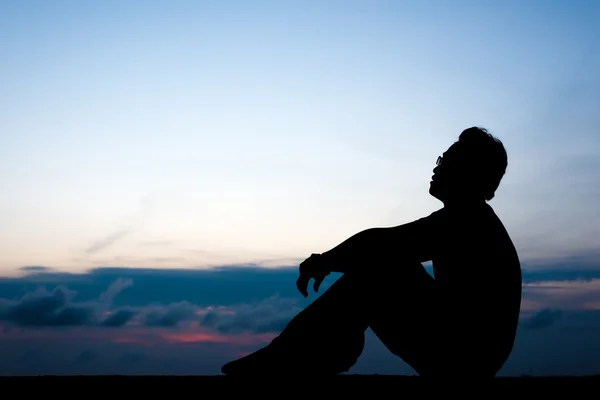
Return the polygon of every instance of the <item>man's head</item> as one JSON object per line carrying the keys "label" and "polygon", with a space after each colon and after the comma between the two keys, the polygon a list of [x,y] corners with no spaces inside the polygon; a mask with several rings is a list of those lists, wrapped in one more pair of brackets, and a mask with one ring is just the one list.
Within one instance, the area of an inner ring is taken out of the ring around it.
{"label": "man's head", "polygon": [[430,194],[445,203],[449,201],[456,201],[491,200],[494,196],[507,167],[507,154],[501,141],[490,134],[483,128],[473,127],[465,130],[460,134],[459,138],[438,160],[437,165],[433,170],[434,174],[429,189]]}

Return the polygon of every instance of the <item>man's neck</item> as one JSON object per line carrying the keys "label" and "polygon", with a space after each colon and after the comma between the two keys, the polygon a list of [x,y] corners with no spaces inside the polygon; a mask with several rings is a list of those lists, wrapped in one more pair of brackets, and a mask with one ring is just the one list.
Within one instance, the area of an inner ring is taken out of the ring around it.
{"label": "man's neck", "polygon": [[465,197],[461,198],[451,198],[444,201],[444,207],[453,208],[466,208],[479,207],[487,204],[485,199],[470,197]]}

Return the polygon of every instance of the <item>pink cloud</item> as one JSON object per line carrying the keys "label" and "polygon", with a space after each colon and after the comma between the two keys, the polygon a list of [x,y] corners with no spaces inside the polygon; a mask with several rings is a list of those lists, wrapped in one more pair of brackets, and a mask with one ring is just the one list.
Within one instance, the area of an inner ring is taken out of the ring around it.
{"label": "pink cloud", "polygon": [[254,334],[244,333],[231,335],[227,335],[203,332],[201,331],[189,331],[187,332],[168,333],[162,334],[162,338],[169,342],[178,343],[224,343],[234,345],[254,345],[269,342],[277,335],[272,333],[262,334]]}
{"label": "pink cloud", "polygon": [[9,328],[0,325],[0,340],[11,341],[42,341],[46,342],[83,341],[103,342],[121,344],[135,344],[145,346],[155,346],[161,344],[171,344],[175,345],[184,344],[224,344],[236,346],[255,346],[270,342],[277,334],[271,333],[254,334],[250,333],[230,334],[221,334],[196,326],[192,326],[184,330],[175,330],[153,328],[129,327],[114,329],[82,327],[62,330],[52,329],[27,329]]}
{"label": "pink cloud", "polygon": [[551,282],[532,283],[524,285],[523,292],[522,311],[528,311],[538,310],[544,308],[559,308],[565,310],[595,310],[600,309],[600,280],[585,281]]}

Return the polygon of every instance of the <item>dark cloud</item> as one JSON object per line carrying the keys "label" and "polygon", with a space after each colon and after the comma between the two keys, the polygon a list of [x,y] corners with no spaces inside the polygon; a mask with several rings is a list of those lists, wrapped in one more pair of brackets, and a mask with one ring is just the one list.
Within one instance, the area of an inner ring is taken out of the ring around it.
{"label": "dark cloud", "polygon": [[210,307],[202,307],[185,302],[175,303],[162,306],[153,305],[140,309],[140,321],[144,326],[170,328],[176,327],[183,323],[192,321],[215,332],[228,334],[245,333],[276,333],[281,331],[293,316],[303,309],[296,298],[281,298],[277,296],[272,296],[263,300],[226,306]]}
{"label": "dark cloud", "polygon": [[123,326],[133,319],[132,318],[136,316],[137,312],[131,310],[123,309],[114,312],[103,321],[101,323],[102,326],[111,327],[119,327]]}
{"label": "dark cloud", "polygon": [[98,359],[98,355],[95,351],[87,350],[82,352],[75,358],[75,363],[82,364],[86,364],[94,361]]}
{"label": "dark cloud", "polygon": [[[252,266],[226,266],[212,269],[194,270],[111,268],[98,268],[82,274],[76,274],[36,271],[23,277],[0,279],[0,320],[8,321],[20,326],[59,326],[100,325],[110,327],[122,327],[134,322],[150,327],[176,327],[185,321],[195,321],[218,332],[234,333],[243,331],[262,332],[271,332],[280,330],[290,318],[312,300],[301,298],[295,287],[297,267],[286,267],[269,269]],[[542,302],[552,295],[550,282],[591,281],[600,275],[600,270],[573,270],[553,268],[541,270],[524,270],[523,275],[525,284],[545,283],[541,286],[524,288],[524,298]],[[594,301],[600,298],[595,291],[576,301]],[[333,273],[323,284],[325,290],[340,276]],[[50,287],[56,285],[51,291],[39,288]],[[70,299],[76,292],[77,302]]]}
{"label": "dark cloud", "polygon": [[545,309],[539,311],[534,314],[527,320],[522,323],[522,326],[528,329],[540,329],[552,326],[555,322],[561,318],[563,314],[561,310]]}
{"label": "dark cloud", "polygon": [[[77,292],[79,301],[88,301],[97,300],[99,292],[106,291],[106,297],[114,297],[113,290],[118,290],[119,296],[111,300],[117,306],[143,306],[153,303],[166,304],[186,302],[200,306],[221,305],[229,305],[260,300],[275,295],[283,297],[302,299],[295,286],[297,275],[297,267],[262,268],[251,265],[243,266],[225,266],[212,269],[151,269],[106,267],[94,269],[82,274],[76,274],[37,270],[23,277],[9,278],[0,278],[0,298],[16,298],[40,285],[65,285]],[[549,265],[534,269],[526,264],[523,270],[523,283],[586,281],[600,278],[600,265],[595,268],[575,268],[571,266]],[[324,290],[340,276],[334,273],[327,278],[323,285]],[[432,266],[426,266],[430,272]],[[113,288],[105,289],[114,284]]]}
{"label": "dark cloud", "polygon": [[44,272],[51,271],[51,268],[42,266],[23,266],[19,268],[20,271],[29,272]]}
{"label": "dark cloud", "polygon": [[127,286],[127,281],[117,279],[105,292],[101,293],[96,301],[79,302],[73,301],[78,293],[60,284],[49,291],[45,286],[39,286],[34,290],[26,293],[21,297],[15,300],[0,298],[0,321],[8,322],[19,327],[61,327],[95,325],[117,326],[125,319],[133,317],[125,315],[127,311],[118,310],[114,313],[110,313],[106,319],[101,318],[102,312],[107,312],[107,308],[114,297]]}
{"label": "dark cloud", "polygon": [[24,341],[0,340],[0,376],[33,375],[123,375],[131,374],[142,375],[214,375],[219,373],[220,365],[235,357],[239,351],[252,351],[257,345],[239,348],[212,344],[208,345],[154,346],[141,347],[134,343],[91,342],[83,338],[75,340],[70,338],[62,341],[32,340]]}
{"label": "dark cloud", "polygon": [[215,327],[219,321],[219,314],[212,310],[207,312],[204,316],[201,321],[202,325],[208,327]]}
{"label": "dark cloud", "polygon": [[21,354],[19,358],[20,361],[29,362],[35,362],[37,358],[38,360],[40,357],[40,351],[38,350],[32,349],[28,349]]}
{"label": "dark cloud", "polygon": [[[116,298],[112,299],[114,306],[146,306],[154,303],[159,304],[179,303],[184,301],[199,306],[230,305],[259,300],[275,295],[303,300],[296,288],[297,267],[265,268],[248,265],[246,266],[226,266],[210,269],[154,269],[106,267],[94,269],[80,274],[53,272],[29,274],[21,277],[0,278],[0,298],[17,298],[41,285],[66,285],[77,293],[78,301],[96,301],[100,292],[111,291],[106,289],[118,280],[131,283]],[[325,289],[338,278],[339,274],[332,273],[321,286]]]}
{"label": "dark cloud", "polygon": [[559,268],[539,269],[533,270],[523,269],[522,273],[523,283],[552,282],[590,281],[596,279],[600,279],[600,265],[596,268],[591,269],[571,268]]}
{"label": "dark cloud", "polygon": [[600,310],[591,309],[585,310],[571,310],[546,308],[536,312],[528,318],[521,321],[520,326],[527,331],[554,328],[560,330],[572,332],[581,331],[592,331],[600,335]]}
{"label": "dark cloud", "polygon": [[144,312],[143,323],[148,326],[165,327],[175,327],[181,322],[192,319],[197,318],[195,311],[198,308],[187,302],[182,302],[173,304],[165,306],[158,306],[152,307]]}
{"label": "dark cloud", "polygon": [[148,357],[143,352],[137,351],[135,352],[130,352],[126,353],[121,357],[121,361],[128,363],[138,363],[144,360],[144,359]]}
{"label": "dark cloud", "polygon": [[[296,267],[265,269],[252,266],[232,266],[205,270],[164,270],[116,268],[100,268],[81,274],[68,274],[35,269],[26,276],[0,279],[0,329],[13,341],[0,341],[0,347],[4,358],[0,362],[0,373],[117,373],[217,373],[222,362],[257,348],[261,343],[233,344],[229,342],[173,341],[163,346],[160,341],[147,345],[143,338],[174,335],[185,339],[189,331],[218,338],[251,337],[280,332],[294,315],[315,299],[316,295],[305,299],[295,289]],[[561,371],[561,362],[572,371],[600,371],[600,363],[589,358],[600,353],[591,350],[600,336],[600,312],[587,308],[599,306],[597,270],[553,269],[524,271],[524,298],[530,307],[521,320],[514,352],[502,374],[524,373],[531,364],[535,371]],[[388,352],[375,338],[352,371],[364,373],[411,373],[409,367]],[[49,328],[43,334],[26,339],[28,332],[44,326]],[[337,279],[335,274],[325,282],[325,289]],[[136,335],[141,335],[142,341],[135,341]],[[28,358],[22,357],[28,349]]]}
{"label": "dark cloud", "polygon": [[600,337],[600,309],[596,309],[594,310],[581,310],[565,312],[563,310],[563,315],[560,321],[561,325],[561,329],[573,332],[579,331],[582,332],[593,332],[596,336]]}
{"label": "dark cloud", "polygon": [[[587,375],[600,373],[600,312],[592,310],[560,310],[554,309],[549,312],[539,313],[538,317],[521,325],[517,333],[516,341],[511,356],[501,371],[503,375],[518,375],[524,373],[536,375]],[[534,329],[526,327],[527,323],[533,324]]]}
{"label": "dark cloud", "polygon": [[[22,288],[24,283],[31,290],[13,300],[0,298],[0,321],[8,322],[17,327],[100,326],[114,328],[121,328],[131,325],[153,328],[177,328],[188,322],[192,322],[218,333],[234,334],[243,332],[252,333],[279,332],[295,314],[303,308],[304,299],[297,293],[289,297],[282,297],[275,289],[276,283],[292,278],[289,269],[269,270],[254,268],[248,270],[232,267],[200,271],[179,270],[171,271],[134,270],[110,268],[94,270],[87,274],[77,275],[49,273],[45,276],[38,274],[23,278],[13,278],[14,285]],[[243,284],[255,287],[245,301],[210,302],[204,296],[204,305],[184,300],[172,302],[173,289],[180,289],[179,297],[191,292],[185,290],[196,286],[192,298],[197,297],[197,291],[208,287],[206,281],[212,285],[210,293],[217,291],[223,296],[229,293],[235,300],[239,294],[235,290]],[[135,290],[143,296],[127,305],[117,302],[123,295]],[[49,290],[45,286],[50,286],[48,277],[67,283],[69,287],[61,284]],[[113,280],[105,288],[98,288],[98,282],[105,283],[107,277]],[[32,287],[37,282],[44,282],[43,286]],[[157,284],[159,280],[164,286],[161,291]],[[96,294],[89,293],[90,288],[96,288]],[[127,277],[118,276],[117,273],[127,274]],[[262,292],[256,289],[262,287]],[[87,296],[81,296],[87,291]]]}
{"label": "dark cloud", "polygon": [[234,306],[219,312],[219,310],[213,310],[205,316],[203,321],[209,326],[222,333],[233,333],[248,332],[257,333],[280,332],[297,313],[302,310],[295,299],[281,298],[274,296],[259,302]]}
{"label": "dark cloud", "polygon": [[0,310],[0,319],[10,322],[18,326],[27,327],[60,326],[79,326],[88,324],[93,320],[94,312],[93,308],[82,306],[74,306],[70,304],[70,297],[74,294],[64,287],[57,287],[50,292],[43,288],[32,293],[28,293],[20,301],[14,302],[3,301],[3,310]]}

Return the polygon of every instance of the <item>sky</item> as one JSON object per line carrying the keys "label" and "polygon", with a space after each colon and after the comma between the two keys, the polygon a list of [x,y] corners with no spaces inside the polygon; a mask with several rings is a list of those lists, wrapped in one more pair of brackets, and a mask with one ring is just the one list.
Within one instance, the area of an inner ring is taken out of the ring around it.
{"label": "sky", "polygon": [[[267,344],[293,316],[314,298],[303,299],[294,287],[298,264],[312,253],[326,251],[358,231],[375,226],[395,226],[427,215],[443,206],[427,192],[435,161],[469,126],[483,126],[503,142],[510,158],[506,174],[491,205],[507,228],[517,248],[524,272],[523,300],[516,346],[500,374],[600,374],[600,202],[600,111],[600,3],[592,0],[549,1],[316,1],[143,1],[7,0],[0,3],[0,239],[0,348],[0,374],[93,373],[218,373],[222,362]],[[351,373],[412,373],[409,366],[390,354],[369,332],[365,351]]]}

